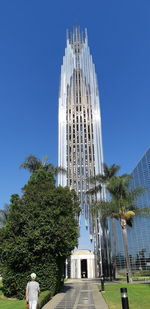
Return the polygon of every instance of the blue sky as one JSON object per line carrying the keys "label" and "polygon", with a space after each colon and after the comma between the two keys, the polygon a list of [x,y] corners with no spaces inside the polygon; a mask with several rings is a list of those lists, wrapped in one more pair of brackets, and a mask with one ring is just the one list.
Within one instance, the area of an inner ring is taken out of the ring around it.
{"label": "blue sky", "polygon": [[25,171],[18,168],[28,154],[33,154],[42,159],[45,155],[49,156],[51,162],[57,166],[57,119],[60,72],[65,46],[66,28],[71,29],[76,25],[80,25],[81,29],[87,28],[90,48],[96,68],[100,92],[103,136],[104,156],[106,164],[116,163],[122,166],[121,172],[130,173],[149,146],[150,119],[150,20],[149,16],[150,10],[150,0],[113,0],[95,0],[91,1],[83,0],[70,1],[66,0],[59,1],[41,0],[0,0],[0,7],[0,132],[0,208],[3,208],[4,204],[9,202],[11,193],[21,193],[21,189],[30,175]]}

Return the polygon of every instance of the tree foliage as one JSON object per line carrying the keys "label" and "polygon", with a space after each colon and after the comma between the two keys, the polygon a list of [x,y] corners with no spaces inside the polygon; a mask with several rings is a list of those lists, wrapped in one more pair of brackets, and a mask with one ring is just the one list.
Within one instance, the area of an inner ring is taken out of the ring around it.
{"label": "tree foliage", "polygon": [[138,187],[132,190],[130,185],[131,181],[131,175],[124,174],[120,176],[114,175],[112,178],[108,179],[106,188],[109,193],[110,199],[106,201],[102,200],[97,202],[93,208],[94,212],[99,210],[102,217],[106,218],[110,217],[110,218],[118,220],[122,229],[125,257],[126,261],[127,271],[129,274],[129,280],[131,280],[131,271],[130,262],[128,254],[127,237],[127,232],[126,225],[132,227],[133,223],[133,217],[140,214],[146,216],[150,215],[150,210],[148,207],[142,208],[137,208],[137,200],[139,196],[145,192],[145,189],[141,187]]}
{"label": "tree foliage", "polygon": [[79,214],[79,203],[75,192],[66,187],[55,187],[54,175],[51,171],[42,169],[37,169],[31,176],[28,182],[24,187],[22,197],[18,195],[12,195],[9,208],[9,213],[5,224],[0,233],[1,241],[2,260],[4,264],[5,268],[4,278],[3,282],[5,295],[10,296],[16,296],[22,299],[28,276],[32,272],[37,273],[42,290],[53,288],[58,288],[62,274],[63,264],[65,259],[77,244],[78,236],[78,224],[76,219]]}
{"label": "tree foliage", "polygon": [[57,174],[61,172],[62,173],[66,173],[66,170],[64,168],[60,167],[56,167],[52,164],[48,162],[48,156],[45,156],[42,162],[40,159],[33,155],[29,155],[25,160],[20,166],[20,168],[23,168],[27,170],[31,173],[33,173],[38,170],[41,169],[42,169],[46,171],[51,171],[52,174],[56,176]]}

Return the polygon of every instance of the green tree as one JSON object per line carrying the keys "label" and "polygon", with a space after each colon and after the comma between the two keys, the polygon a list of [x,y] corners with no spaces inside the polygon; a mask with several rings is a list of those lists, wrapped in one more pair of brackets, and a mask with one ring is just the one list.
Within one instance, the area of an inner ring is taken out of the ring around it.
{"label": "green tree", "polygon": [[79,204],[77,196],[75,192],[66,187],[55,187],[55,180],[52,172],[45,169],[36,169],[31,176],[28,182],[24,187],[22,197],[16,195],[12,195],[10,203],[8,217],[6,223],[0,236],[2,240],[2,246],[1,246],[3,262],[5,266],[5,270],[3,283],[4,287],[4,292],[6,296],[15,296],[19,298],[23,297],[27,279],[31,272],[37,273],[42,290],[49,289],[58,289],[63,271],[63,265],[66,258],[78,243],[78,223],[76,218],[79,214]]}
{"label": "green tree", "polygon": [[20,166],[20,168],[22,168],[26,169],[31,173],[32,173],[40,169],[46,170],[47,171],[51,171],[53,175],[56,175],[61,172],[65,173],[67,171],[64,168],[60,167],[55,167],[53,164],[49,163],[48,162],[48,156],[45,156],[43,160],[44,161],[42,161],[35,156],[33,155],[29,155],[25,160]]}
{"label": "green tree", "polygon": [[0,228],[2,228],[5,224],[6,223],[9,211],[9,205],[7,204],[5,204],[4,209],[0,209]]}
{"label": "green tree", "polygon": [[110,200],[106,201],[101,201],[97,202],[95,207],[101,211],[102,216],[107,217],[112,217],[110,218],[119,220],[121,227],[122,231],[124,248],[126,263],[127,271],[129,275],[129,280],[132,281],[131,272],[130,262],[128,253],[127,238],[127,225],[131,227],[132,227],[132,222],[133,216],[138,215],[145,215],[149,213],[150,213],[150,209],[145,207],[146,208],[138,208],[137,205],[137,198],[144,192],[143,188],[138,188],[131,190],[130,185],[131,180],[131,176],[129,175],[123,175],[121,176],[115,176],[111,178],[107,185],[107,189],[110,195]]}
{"label": "green tree", "polygon": [[[107,189],[107,187],[111,179],[116,175],[120,168],[120,166],[115,164],[109,166],[105,163],[104,162],[102,169],[103,169],[103,173],[90,178],[90,182],[92,186],[87,192],[87,194],[94,195],[96,196],[98,192],[100,192],[102,191],[102,187],[105,186],[106,192],[107,195],[109,193]],[[101,207],[97,206],[92,208],[92,212],[94,216],[98,216],[100,209],[101,216],[101,220],[104,221],[110,217],[109,209],[109,205],[106,200],[100,201],[99,200],[97,205],[101,205]],[[115,280],[116,274],[116,228],[114,216],[112,214],[111,219],[112,217],[112,222],[113,242],[113,277]],[[97,202],[97,197],[96,200]]]}

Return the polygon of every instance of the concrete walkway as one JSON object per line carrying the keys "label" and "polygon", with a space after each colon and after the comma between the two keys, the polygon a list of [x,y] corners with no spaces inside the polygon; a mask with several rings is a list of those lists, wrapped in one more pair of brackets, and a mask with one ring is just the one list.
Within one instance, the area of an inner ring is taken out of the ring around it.
{"label": "concrete walkway", "polygon": [[64,290],[60,293],[59,293],[52,298],[52,300],[47,303],[43,308],[44,309],[108,309],[108,307],[98,289],[98,282],[94,281],[95,280],[83,279],[69,279],[66,284],[65,282]]}

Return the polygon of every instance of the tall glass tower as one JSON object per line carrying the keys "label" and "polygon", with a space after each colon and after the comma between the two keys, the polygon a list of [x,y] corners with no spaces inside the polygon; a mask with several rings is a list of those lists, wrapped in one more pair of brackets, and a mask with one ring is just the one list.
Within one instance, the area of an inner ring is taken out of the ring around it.
{"label": "tall glass tower", "polygon": [[[86,193],[90,187],[89,178],[103,172],[103,157],[102,136],[101,127],[100,104],[97,81],[94,64],[89,50],[87,32],[81,33],[79,28],[75,28],[72,33],[67,33],[67,45],[65,51],[65,55],[63,58],[63,63],[61,69],[61,74],[59,100],[59,135],[58,158],[58,165],[63,167],[67,170],[67,174],[60,174],[58,178],[58,184],[64,186],[68,185],[71,189],[75,189],[78,194],[81,204],[81,215],[84,215],[86,228],[89,229],[91,241],[93,238],[95,251],[100,250],[99,241],[98,237],[101,237],[101,224],[99,218],[92,218],[89,198]],[[104,191],[100,194],[104,196]]]}

